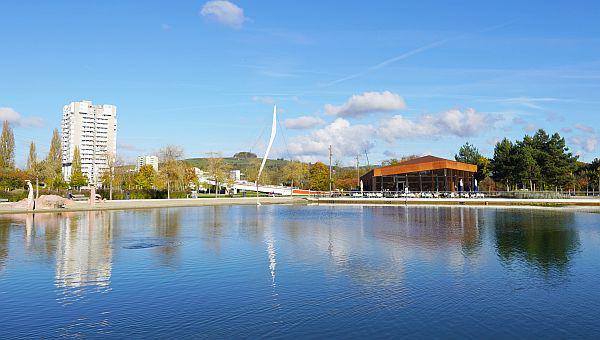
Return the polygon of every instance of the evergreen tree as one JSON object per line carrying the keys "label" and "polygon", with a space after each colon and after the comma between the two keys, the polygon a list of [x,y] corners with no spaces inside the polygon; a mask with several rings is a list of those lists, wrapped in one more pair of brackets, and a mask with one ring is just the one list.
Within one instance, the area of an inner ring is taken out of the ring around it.
{"label": "evergreen tree", "polygon": [[576,184],[575,173],[577,169],[577,157],[570,152],[563,137],[556,133],[551,136],[541,129],[535,133],[533,137],[527,136],[514,144],[506,139],[496,145],[494,156],[491,165],[494,180],[505,183],[508,187],[518,184],[526,184],[530,189],[534,189],[535,183],[540,190],[557,189],[575,189]]}
{"label": "evergreen tree", "polygon": [[8,122],[9,121],[4,121],[1,135],[0,136],[0,170],[14,170],[15,166],[15,144],[13,131]]}
{"label": "evergreen tree", "polygon": [[565,139],[556,133],[551,136],[547,145],[546,154],[547,163],[544,171],[547,175],[547,181],[556,189],[564,189],[568,187],[572,188],[574,184],[574,176],[573,174],[576,169],[576,163],[579,156],[573,156],[566,144]]}
{"label": "evergreen tree", "polygon": [[87,185],[88,181],[87,177],[83,175],[81,165],[81,160],[79,148],[76,146],[74,150],[73,157],[71,174],[70,181],[70,186],[75,188],[79,188],[83,186]]}
{"label": "evergreen tree", "polygon": [[599,192],[600,190],[600,159],[596,158],[590,165],[589,163],[589,171],[591,175],[591,177],[597,185],[596,187]]}
{"label": "evergreen tree", "polygon": [[489,176],[489,161],[487,158],[480,154],[479,150],[473,145],[467,142],[460,148],[459,152],[455,156],[455,160],[458,162],[477,165],[477,172],[475,177],[478,181],[482,181],[484,179]]}
{"label": "evergreen tree", "polygon": [[490,164],[492,178],[496,181],[505,184],[507,190],[509,190],[514,180],[514,169],[515,167],[513,154],[515,147],[511,141],[505,138],[496,144],[494,151],[494,156]]}
{"label": "evergreen tree", "polygon": [[541,169],[539,163],[540,151],[536,150],[534,140],[529,136],[525,136],[523,140],[516,143],[515,152],[515,177],[519,178],[522,184],[525,180],[527,182],[530,190],[534,191],[534,182],[539,182],[541,177]]}

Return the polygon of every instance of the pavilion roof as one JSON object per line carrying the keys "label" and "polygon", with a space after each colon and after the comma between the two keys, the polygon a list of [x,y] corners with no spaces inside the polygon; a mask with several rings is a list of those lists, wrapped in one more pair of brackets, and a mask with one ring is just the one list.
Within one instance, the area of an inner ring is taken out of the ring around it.
{"label": "pavilion roof", "polygon": [[386,176],[431,170],[450,169],[468,172],[477,172],[477,167],[476,165],[459,162],[428,155],[426,156],[420,157],[403,161],[396,164],[373,169],[373,176]]}

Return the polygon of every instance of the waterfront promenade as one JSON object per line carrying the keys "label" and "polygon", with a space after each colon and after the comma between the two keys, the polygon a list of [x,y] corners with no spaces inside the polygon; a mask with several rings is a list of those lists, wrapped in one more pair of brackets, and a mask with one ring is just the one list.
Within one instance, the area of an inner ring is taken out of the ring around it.
{"label": "waterfront promenade", "polygon": [[[285,196],[281,197],[260,197],[260,203],[265,205],[274,204],[329,204],[352,205],[430,205],[449,206],[453,205],[470,206],[505,206],[558,207],[595,207],[600,208],[600,199],[593,198],[543,199],[486,198],[479,199],[471,198],[363,198],[339,197],[314,197],[296,196],[292,197]],[[129,200],[118,200],[98,202],[93,206],[86,202],[71,202],[63,208],[55,209],[38,209],[34,211],[13,208],[7,203],[0,203],[0,214],[29,213],[33,212],[40,213],[74,211],[139,209],[179,207],[208,206],[223,205],[256,205],[256,197],[247,197],[243,198],[214,198],[182,199],[151,199]]]}
{"label": "waterfront promenade", "polygon": [[[181,199],[150,199],[128,200],[117,200],[98,202],[92,207],[87,201],[77,202],[71,202],[63,208],[55,209],[37,209],[34,211],[23,209],[16,209],[11,207],[9,203],[0,203],[0,214],[29,213],[33,212],[38,213],[54,212],[77,211],[104,210],[144,209],[153,208],[183,207],[202,206],[227,205],[256,205],[256,197],[247,197],[243,198],[213,198]],[[297,197],[260,197],[260,203],[265,205],[270,204],[288,204],[305,202],[305,200]]]}
{"label": "waterfront promenade", "polygon": [[367,198],[337,197],[312,197],[307,199],[309,203],[367,205],[441,205],[457,205],[480,206],[531,206],[554,207],[572,206],[595,207],[600,207],[600,198],[577,198],[555,199],[528,199],[506,198]]}

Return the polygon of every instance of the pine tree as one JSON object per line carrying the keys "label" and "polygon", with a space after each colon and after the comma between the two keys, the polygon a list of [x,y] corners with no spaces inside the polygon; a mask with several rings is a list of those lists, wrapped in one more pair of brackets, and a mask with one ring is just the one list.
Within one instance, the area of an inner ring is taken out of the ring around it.
{"label": "pine tree", "polygon": [[476,172],[475,177],[479,182],[489,176],[489,159],[480,154],[479,150],[473,145],[467,142],[460,148],[459,153],[455,155],[455,160],[458,162],[477,165],[477,174]]}
{"label": "pine tree", "polygon": [[12,129],[9,124],[8,121],[4,121],[1,135],[0,136],[0,169],[14,170],[15,166],[15,146],[14,135]]}
{"label": "pine tree", "polygon": [[494,151],[494,156],[490,164],[492,177],[495,181],[506,184],[506,190],[510,190],[510,186],[513,184],[514,178],[514,166],[515,168],[513,152],[515,148],[512,142],[506,138],[496,144]]}
{"label": "pine tree", "polygon": [[515,152],[515,176],[519,178],[522,182],[527,180],[529,189],[533,191],[534,187],[534,182],[539,182],[541,178],[541,169],[539,164],[540,150],[535,149],[535,144],[533,138],[529,136],[525,136],[523,140],[516,143]]}

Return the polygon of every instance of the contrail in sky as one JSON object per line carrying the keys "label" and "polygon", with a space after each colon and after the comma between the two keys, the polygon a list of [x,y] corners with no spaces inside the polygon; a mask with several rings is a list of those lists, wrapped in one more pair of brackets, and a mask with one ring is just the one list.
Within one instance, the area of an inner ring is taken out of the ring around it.
{"label": "contrail in sky", "polygon": [[[326,87],[331,86],[342,82],[356,78],[385,67],[391,64],[405,59],[414,55],[443,45],[451,41],[463,38],[470,34],[463,34],[457,36],[440,40],[434,42],[412,50],[374,65],[360,72],[337,79],[323,85],[321,86]],[[512,20],[505,23],[489,27],[479,31],[476,33],[484,33],[508,26],[516,20]]]}

